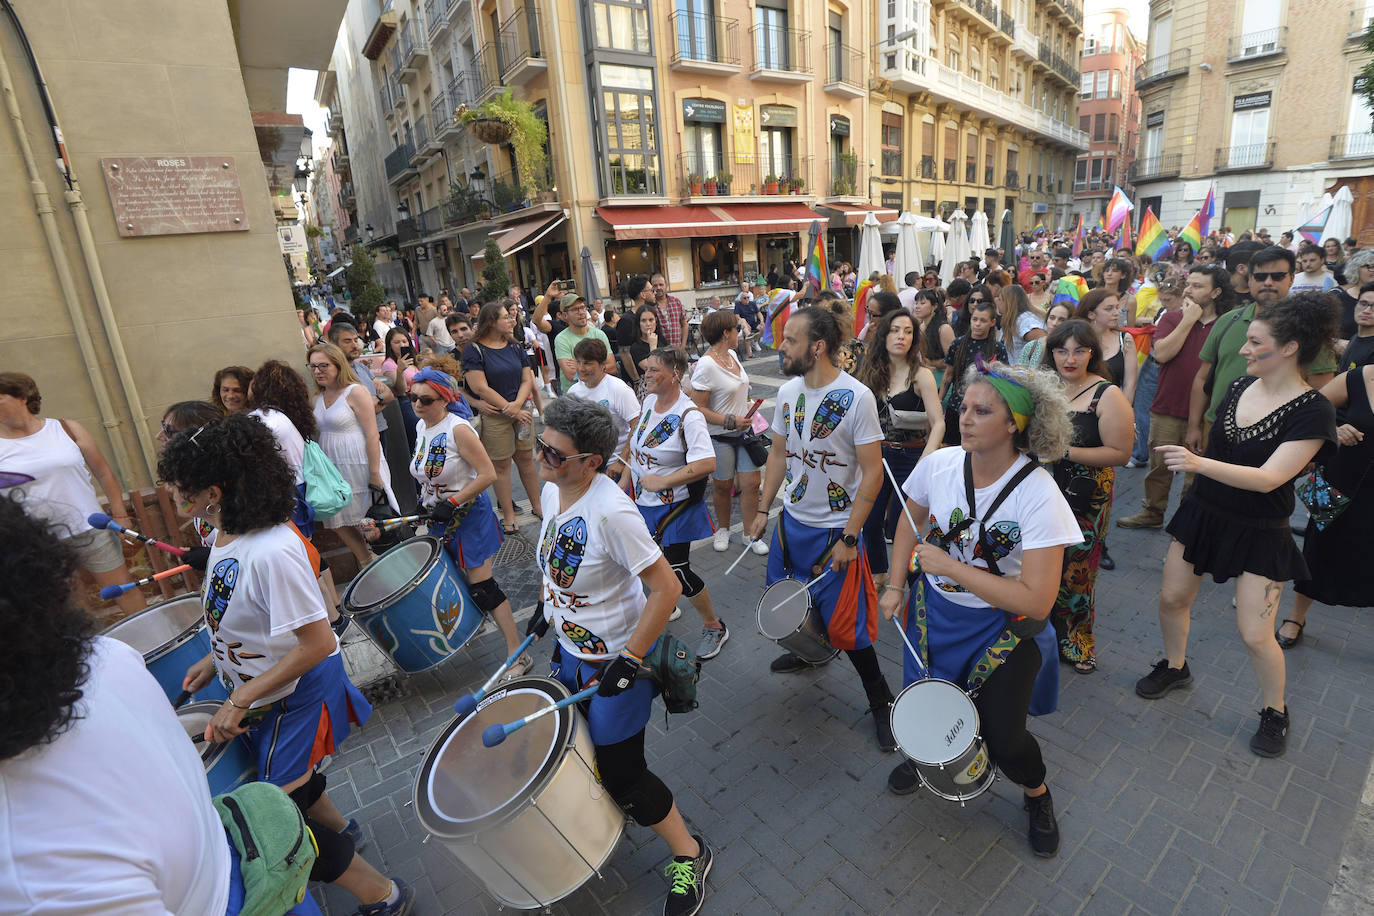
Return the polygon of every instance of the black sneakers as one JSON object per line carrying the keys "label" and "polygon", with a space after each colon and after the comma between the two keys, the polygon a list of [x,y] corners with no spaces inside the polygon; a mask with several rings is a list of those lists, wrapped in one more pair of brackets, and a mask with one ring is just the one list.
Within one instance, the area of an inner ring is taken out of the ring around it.
{"label": "black sneakers", "polygon": [[1250,748],[1256,755],[1264,757],[1276,757],[1282,755],[1286,748],[1286,739],[1289,728],[1289,717],[1286,707],[1282,713],[1268,706],[1259,712],[1260,720],[1258,729],[1250,741]]}
{"label": "black sneakers", "polygon": [[889,775],[887,782],[889,791],[896,795],[901,796],[910,794],[919,788],[919,778],[914,765],[908,760],[903,762],[893,769]]}
{"label": "black sneakers", "polygon": [[665,873],[672,883],[664,907],[664,916],[693,916],[700,910],[706,895],[706,878],[713,863],[713,852],[701,835],[694,836],[699,845],[699,854],[695,859],[687,857],[674,857],[665,868]]}
{"label": "black sneakers", "polygon": [[891,713],[892,703],[888,702],[883,704],[870,707],[869,711],[874,717],[877,742],[882,752],[893,752],[898,748],[891,724]]}
{"label": "black sneakers", "polygon": [[1029,813],[1028,836],[1034,854],[1040,857],[1053,857],[1059,848],[1060,838],[1051,795],[1047,788],[1045,793],[1036,797],[1024,796],[1024,809]]}
{"label": "black sneakers", "polygon": [[1186,686],[1191,683],[1191,675],[1186,660],[1181,669],[1170,668],[1167,657],[1156,663],[1149,675],[1136,682],[1135,690],[1140,697],[1148,699],[1159,699],[1175,688]]}

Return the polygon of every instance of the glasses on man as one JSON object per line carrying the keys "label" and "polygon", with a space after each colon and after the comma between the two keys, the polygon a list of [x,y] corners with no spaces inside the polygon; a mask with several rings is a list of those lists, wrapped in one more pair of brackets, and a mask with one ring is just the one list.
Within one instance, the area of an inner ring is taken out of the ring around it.
{"label": "glasses on man", "polygon": [[567,461],[583,458],[590,457],[592,453],[580,453],[569,455],[565,455],[544,441],[542,437],[536,437],[536,443],[545,462],[553,469],[558,469]]}
{"label": "glasses on man", "polygon": [[988,300],[982,297],[969,297],[967,300],[968,304],[972,305],[987,302]]}
{"label": "glasses on man", "polygon": [[1251,272],[1250,277],[1260,282],[1264,282],[1270,280],[1278,281],[1290,276],[1289,271],[1285,270],[1278,271],[1257,271]]}

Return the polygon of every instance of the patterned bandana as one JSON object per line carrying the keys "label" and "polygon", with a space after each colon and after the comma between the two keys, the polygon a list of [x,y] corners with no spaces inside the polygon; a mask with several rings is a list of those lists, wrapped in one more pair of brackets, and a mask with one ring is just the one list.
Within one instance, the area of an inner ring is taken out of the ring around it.
{"label": "patterned bandana", "polygon": [[981,354],[975,352],[975,363],[978,371],[984,378],[1001,396],[1007,404],[1018,430],[1023,433],[1028,425],[1034,410],[1034,400],[1028,389],[1019,381],[1003,373],[990,369],[984,362]]}

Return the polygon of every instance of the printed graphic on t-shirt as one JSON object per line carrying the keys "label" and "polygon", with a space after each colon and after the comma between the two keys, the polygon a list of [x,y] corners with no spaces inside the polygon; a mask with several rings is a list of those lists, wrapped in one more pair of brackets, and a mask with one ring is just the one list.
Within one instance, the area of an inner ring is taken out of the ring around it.
{"label": "printed graphic on t-shirt", "polygon": [[[675,414],[669,414],[658,423],[641,444],[641,448],[652,448],[662,444],[675,434],[681,422],[681,417]],[[640,424],[640,432],[645,427],[653,412],[647,410]]]}
{"label": "printed graphic on t-shirt", "polygon": [[447,457],[447,451],[448,437],[447,433],[440,433],[433,438],[427,448],[424,442],[419,443],[415,456],[415,466],[419,470],[423,456],[423,467],[425,476],[432,479],[437,477],[442,473]]}
{"label": "printed graphic on t-shirt", "polygon": [[[799,393],[793,414],[793,419],[794,427],[798,436],[802,436],[805,413],[805,397],[804,393]],[[785,405],[783,413],[787,412]]]}
{"label": "printed graphic on t-shirt", "polygon": [[[1011,554],[1022,538],[1020,527],[1015,521],[1002,520],[985,527],[987,546],[991,548],[992,559],[999,562]],[[976,521],[961,532],[947,549],[951,556],[961,560],[980,559],[986,564],[988,560],[988,553],[983,542],[978,541],[978,525]],[[964,520],[965,514],[961,508],[956,508],[951,511],[948,527],[942,530],[933,512],[929,517],[930,526],[927,540],[934,542],[943,542],[947,530],[952,530]],[[943,592],[963,592],[967,590],[948,579],[941,579],[937,585]],[[966,553],[972,547],[971,553]]]}
{"label": "printed graphic on t-shirt", "polygon": [[220,622],[229,605],[238,579],[240,568],[239,560],[232,558],[227,558],[215,564],[205,591],[204,606],[212,632],[218,632]]}
{"label": "printed graphic on t-shirt", "polygon": [[831,510],[837,512],[849,508],[852,503],[850,496],[844,488],[838,484],[832,481],[827,485],[827,494]]}
{"label": "printed graphic on t-shirt", "polygon": [[571,519],[558,528],[555,536],[553,525],[548,526],[545,543],[541,549],[544,561],[549,570],[550,576],[559,588],[568,589],[573,585],[586,550],[588,530],[584,519],[579,516]]}
{"label": "printed graphic on t-shirt", "polygon": [[794,504],[800,501],[805,495],[809,481],[807,473],[803,472],[794,489],[792,490],[789,498],[790,502]]}
{"label": "printed graphic on t-shirt", "polygon": [[581,651],[590,654],[606,654],[608,650],[606,643],[599,637],[584,627],[565,619],[560,626],[563,635]]}
{"label": "printed graphic on t-shirt", "polygon": [[[845,416],[854,399],[854,391],[846,389],[837,389],[827,393],[813,418],[811,429],[811,440],[824,439],[832,433]],[[798,403],[799,409],[804,401],[804,397],[799,395]]]}

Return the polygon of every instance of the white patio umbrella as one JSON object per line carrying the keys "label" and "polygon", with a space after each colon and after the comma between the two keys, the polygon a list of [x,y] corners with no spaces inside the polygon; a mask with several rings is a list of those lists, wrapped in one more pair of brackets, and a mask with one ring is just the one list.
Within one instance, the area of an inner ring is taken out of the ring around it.
{"label": "white patio umbrella", "polygon": [[1335,238],[1340,242],[1352,234],[1353,220],[1353,195],[1348,186],[1343,186],[1337,191],[1332,200],[1333,208],[1321,240],[1323,244],[1327,238]]}
{"label": "white patio umbrella", "polygon": [[908,211],[904,211],[898,219],[899,230],[894,259],[894,279],[899,289],[905,287],[905,276],[911,272],[923,272],[923,267],[916,232],[916,222],[914,216]]}
{"label": "white patio umbrella", "polygon": [[866,215],[861,228],[860,253],[857,268],[859,282],[866,280],[874,273],[882,273],[885,267],[880,234],[880,225],[874,213],[870,211]]}
{"label": "white patio umbrella", "polygon": [[984,252],[991,246],[988,217],[984,212],[978,211],[973,214],[970,220],[970,243],[972,255],[977,257],[982,261]]}
{"label": "white patio umbrella", "polygon": [[932,264],[937,264],[942,263],[945,253],[945,248],[946,230],[936,229],[931,229],[929,247]]}
{"label": "white patio umbrella", "polygon": [[956,275],[956,265],[960,262],[967,262],[972,254],[966,227],[967,217],[961,209],[955,209],[949,220],[949,230],[943,259],[941,264],[940,277],[942,286],[948,287]]}

